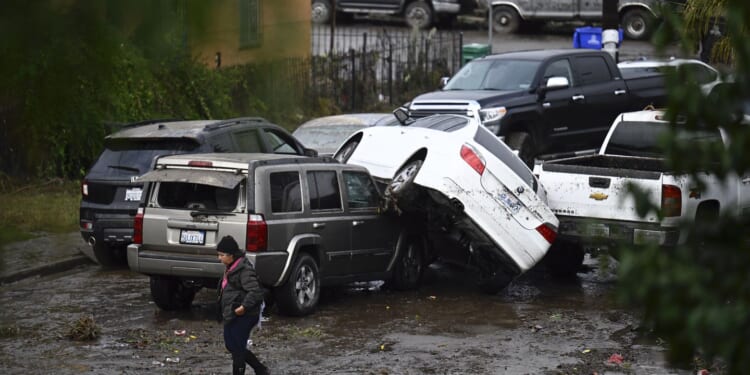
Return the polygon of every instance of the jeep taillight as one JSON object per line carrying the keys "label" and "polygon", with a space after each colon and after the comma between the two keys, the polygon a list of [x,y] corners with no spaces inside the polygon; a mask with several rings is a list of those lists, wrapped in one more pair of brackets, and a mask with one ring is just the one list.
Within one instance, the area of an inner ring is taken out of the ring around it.
{"label": "jeep taillight", "polygon": [[87,180],[83,179],[81,182],[81,193],[83,197],[87,197],[89,194],[88,188],[88,184]]}
{"label": "jeep taillight", "polygon": [[267,225],[262,215],[258,214],[250,214],[248,217],[246,235],[246,251],[253,252],[265,251],[267,248]]}
{"label": "jeep taillight", "polygon": [[550,225],[546,223],[544,223],[536,228],[537,232],[541,234],[550,244],[552,244],[556,238],[557,234],[557,231]]}
{"label": "jeep taillight", "polygon": [[482,175],[485,169],[486,164],[484,160],[481,155],[475,148],[468,144],[465,144],[461,147],[460,154],[463,160],[477,172]]}
{"label": "jeep taillight", "polygon": [[136,214],[133,227],[134,231],[133,236],[133,243],[138,244],[143,244],[143,228],[144,212],[143,208],[138,208],[137,214]]}
{"label": "jeep taillight", "polygon": [[662,213],[664,217],[671,217],[680,216],[682,207],[681,203],[682,195],[680,188],[676,186],[672,185],[662,185],[662,194],[661,205]]}

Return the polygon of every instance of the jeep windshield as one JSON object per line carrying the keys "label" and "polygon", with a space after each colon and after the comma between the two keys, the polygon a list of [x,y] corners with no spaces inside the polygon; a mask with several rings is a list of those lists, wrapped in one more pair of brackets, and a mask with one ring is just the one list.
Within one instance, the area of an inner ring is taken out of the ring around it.
{"label": "jeep windshield", "polygon": [[513,91],[527,89],[529,88],[541,62],[534,60],[506,60],[490,59],[488,60],[480,60],[468,63],[453,77],[449,81],[443,89],[447,91],[454,90],[486,90]]}
{"label": "jeep windshield", "polygon": [[148,140],[123,139],[121,140],[110,140],[105,144],[105,148],[89,173],[89,178],[128,178],[143,174],[150,170],[155,157],[165,155],[188,153],[197,151],[199,145],[192,140],[186,139]]}

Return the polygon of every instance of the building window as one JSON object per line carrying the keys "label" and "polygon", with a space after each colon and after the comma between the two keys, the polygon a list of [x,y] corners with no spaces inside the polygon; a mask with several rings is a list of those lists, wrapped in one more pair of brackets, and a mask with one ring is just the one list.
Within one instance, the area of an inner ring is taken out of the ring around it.
{"label": "building window", "polygon": [[261,46],[262,41],[261,8],[261,0],[239,0],[240,6],[240,48],[249,48]]}

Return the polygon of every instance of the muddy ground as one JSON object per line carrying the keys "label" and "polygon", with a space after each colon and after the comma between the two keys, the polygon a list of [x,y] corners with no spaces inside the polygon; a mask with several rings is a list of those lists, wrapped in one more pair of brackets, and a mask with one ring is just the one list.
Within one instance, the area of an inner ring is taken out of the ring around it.
{"label": "muddy ground", "polygon": [[[422,286],[417,292],[397,292],[386,289],[376,282],[327,291],[316,314],[302,318],[282,317],[271,309],[260,331],[254,335],[256,353],[277,374],[688,374],[694,371],[665,368],[663,349],[658,340],[641,333],[633,313],[616,306],[613,300],[614,278],[612,268],[601,270],[590,260],[591,271],[567,281],[551,278],[540,270],[532,270],[499,295],[487,296],[478,291],[463,271],[446,266],[431,266]],[[147,374],[230,374],[230,357],[223,347],[220,324],[215,321],[214,290],[200,291],[191,311],[162,312],[150,300],[147,277],[124,270],[105,271],[92,264],[61,274],[25,280],[0,286],[0,374]],[[85,334],[86,324],[73,324],[88,316],[92,316],[99,333],[93,341],[75,341],[66,337],[72,327]],[[622,363],[608,363],[613,354],[622,355]]]}

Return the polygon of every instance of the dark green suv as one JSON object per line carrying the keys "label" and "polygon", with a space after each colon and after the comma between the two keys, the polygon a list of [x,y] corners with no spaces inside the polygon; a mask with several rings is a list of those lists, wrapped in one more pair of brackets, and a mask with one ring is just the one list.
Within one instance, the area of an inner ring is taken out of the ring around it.
{"label": "dark green suv", "polygon": [[163,155],[205,152],[255,152],[314,156],[316,152],[306,148],[284,129],[260,117],[223,120],[173,121],[151,121],[132,124],[106,137],[104,149],[82,182],[81,189],[82,197],[80,207],[80,231],[83,239],[92,246],[83,251],[93,260],[106,267],[126,265],[125,248],[133,240],[133,223],[144,186],[134,179],[150,170],[156,157]]}

